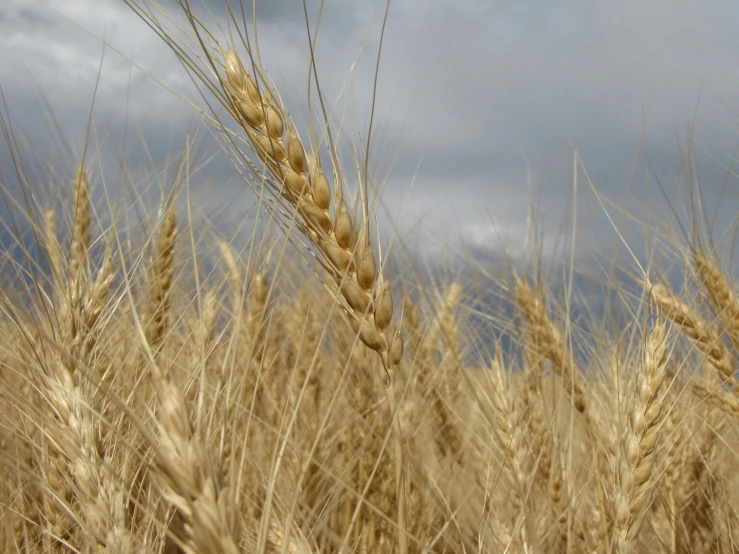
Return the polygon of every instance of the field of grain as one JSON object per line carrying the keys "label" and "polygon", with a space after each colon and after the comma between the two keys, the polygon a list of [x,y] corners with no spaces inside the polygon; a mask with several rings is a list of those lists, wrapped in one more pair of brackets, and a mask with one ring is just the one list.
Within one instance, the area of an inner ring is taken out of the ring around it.
{"label": "field of grain", "polygon": [[[739,299],[728,252],[700,233],[665,239],[664,260],[620,269],[632,276],[628,284],[602,279],[602,293],[614,297],[599,314],[574,309],[571,299],[580,282],[548,283],[535,268],[510,261],[495,277],[470,267],[447,278],[422,271],[399,247],[389,254],[368,190],[369,173],[360,152],[345,170],[321,94],[312,99],[325,118],[303,135],[260,63],[253,37],[234,13],[231,37],[206,27],[184,0],[173,18],[156,18],[135,0],[126,0],[178,55],[205,91],[219,102],[219,113],[203,110],[229,159],[259,199],[265,229],[247,239],[197,225],[188,189],[190,160],[185,154],[165,202],[155,208],[142,197],[124,208],[107,194],[90,148],[76,163],[77,171],[51,181],[61,203],[45,203],[35,194],[10,127],[3,125],[14,165],[3,169],[0,189],[14,216],[5,226],[14,238],[0,255],[0,546],[3,552],[368,553],[739,553],[739,379]],[[659,269],[667,266],[685,276],[679,287]],[[134,213],[138,224],[122,227]],[[348,183],[359,181],[351,198]]]}

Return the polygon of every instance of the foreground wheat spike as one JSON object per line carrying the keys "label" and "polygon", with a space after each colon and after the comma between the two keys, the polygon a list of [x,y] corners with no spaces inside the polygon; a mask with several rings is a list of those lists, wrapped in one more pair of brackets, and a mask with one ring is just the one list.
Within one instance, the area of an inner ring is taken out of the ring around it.
{"label": "foreground wheat spike", "polygon": [[682,332],[693,340],[697,346],[706,356],[711,365],[717,370],[723,380],[737,389],[737,381],[735,377],[735,360],[723,342],[713,326],[706,321],[687,304],[676,298],[667,287],[661,284],[654,284],[651,290],[654,299],[667,316],[677,325]]}
{"label": "foreground wheat spike", "polygon": [[621,553],[628,552],[641,527],[644,512],[651,501],[655,482],[652,472],[656,462],[660,434],[664,420],[663,403],[659,396],[666,374],[666,328],[664,324],[658,324],[651,332],[645,349],[643,366],[638,374],[634,405],[622,440],[619,473],[619,489],[616,496],[616,526],[613,539],[615,551]]}
{"label": "foreground wheat spike", "polygon": [[392,330],[393,302],[390,284],[382,279],[369,239],[370,231],[366,210],[364,225],[358,230],[345,202],[338,168],[334,167],[334,215],[332,220],[329,210],[332,196],[329,181],[321,166],[317,144],[315,154],[307,154],[296,128],[276,95],[266,86],[260,88],[257,82],[247,71],[236,53],[230,49],[223,55],[227,81],[222,84],[236,110],[233,114],[241,124],[257,155],[281,185],[279,192],[295,209],[298,224],[304,235],[317,247],[323,266],[331,277],[325,284],[337,300],[341,301],[351,326],[365,345],[379,355],[385,372],[386,399],[392,413],[396,461],[396,475],[399,549],[402,554],[407,552],[405,492],[401,430],[389,372],[400,364],[404,347],[401,321]]}
{"label": "foreground wheat spike", "polygon": [[280,193],[297,211],[299,227],[318,249],[322,263],[333,279],[328,283],[330,289],[345,307],[351,323],[365,345],[379,354],[386,371],[398,366],[403,350],[403,341],[400,323],[392,330],[393,306],[390,284],[383,279],[370,243],[368,221],[359,229],[350,214],[343,195],[341,179],[334,171],[333,219],[330,214],[332,191],[317,154],[307,154],[295,127],[278,98],[267,86],[260,87],[257,80],[248,73],[235,51],[229,50],[223,55],[227,81],[222,83],[235,109],[234,115],[240,122],[257,155],[281,185]]}

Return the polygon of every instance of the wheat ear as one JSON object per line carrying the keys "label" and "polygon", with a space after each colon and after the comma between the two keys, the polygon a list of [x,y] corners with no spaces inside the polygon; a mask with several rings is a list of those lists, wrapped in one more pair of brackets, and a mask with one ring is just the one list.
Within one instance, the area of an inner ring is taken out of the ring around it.
{"label": "wheat ear", "polygon": [[90,404],[89,395],[83,391],[83,387],[73,382],[80,379],[59,360],[48,382],[48,401],[57,419],[56,424],[49,432],[57,449],[66,461],[67,469],[75,485],[73,493],[79,502],[90,531],[100,546],[108,552],[122,553],[132,551],[131,536],[126,526],[125,494],[116,484],[110,461],[104,453],[94,410]]}
{"label": "wheat ear", "polygon": [[[67,297],[56,296],[61,303],[63,329],[61,346],[67,351],[63,354],[52,349],[50,372],[43,372],[47,391],[46,398],[54,415],[53,424],[48,431],[57,453],[63,457],[74,486],[73,493],[79,503],[90,530],[102,550],[113,552],[129,552],[132,548],[132,539],[125,522],[125,496],[116,483],[110,458],[105,452],[100,435],[100,417],[93,405],[93,396],[78,368],[78,358],[85,362],[95,343],[87,333],[96,323],[104,306],[113,275],[109,250],[94,282],[88,282],[81,277],[89,244],[90,209],[88,184],[80,167],[77,175],[75,192],[76,206],[72,237],[70,246],[71,254],[67,268]],[[53,273],[60,280],[61,264],[54,212],[50,210],[45,213],[45,246]],[[84,343],[84,350],[78,347]]]}
{"label": "wheat ear", "polygon": [[220,306],[218,296],[218,290],[214,288],[210,288],[206,293],[203,299],[202,306],[202,313],[198,319],[197,328],[198,343],[207,351],[211,343],[219,313]]}
{"label": "wheat ear", "polygon": [[542,384],[541,349],[536,346],[536,338],[530,332],[527,336],[528,342],[525,350],[527,363],[523,373],[523,382],[520,388],[521,403],[522,412],[528,415],[524,423],[531,440],[531,450],[538,458],[535,476],[546,489],[550,480],[553,462],[552,457],[552,439],[544,422],[544,409],[542,391]]}
{"label": "wheat ear", "polygon": [[90,197],[89,184],[83,166],[79,165],[73,184],[75,192],[75,207],[68,268],[69,287],[72,289],[79,285],[80,274],[85,264],[90,242]]}
{"label": "wheat ear", "polygon": [[699,398],[704,399],[711,404],[717,407],[726,413],[735,417],[739,416],[739,398],[736,394],[725,391],[720,388],[710,387],[699,381],[692,382],[693,391],[697,394]]}
{"label": "wheat ear", "polygon": [[220,240],[219,245],[225,263],[228,268],[227,277],[231,294],[231,300],[232,318],[236,319],[240,314],[243,309],[243,292],[244,282],[242,273],[241,273],[239,260],[230,243],[224,240]]}
{"label": "wheat ear", "polygon": [[513,503],[513,507],[517,513],[522,515],[523,522],[520,526],[520,537],[523,544],[523,552],[529,552],[532,548],[537,551],[536,544],[538,539],[533,519],[528,512],[527,499],[527,479],[524,472],[524,465],[520,426],[516,424],[504,379],[502,367],[498,361],[493,360],[489,373],[491,382],[492,404],[494,419],[495,436],[498,440],[498,444],[504,454],[504,463],[510,477]]}
{"label": "wheat ear", "polygon": [[562,548],[566,549],[569,542],[569,526],[571,506],[566,485],[568,476],[565,461],[558,456],[557,461],[550,465],[550,470],[552,474],[550,491],[551,509],[552,516],[556,523],[556,536],[554,541],[550,541],[552,548],[556,549],[558,543]]}
{"label": "wheat ear", "polygon": [[523,310],[528,322],[528,330],[531,337],[531,343],[539,349],[539,354],[552,362],[553,369],[561,377],[563,387],[571,397],[578,412],[585,413],[586,409],[586,399],[582,384],[580,375],[572,360],[571,356],[561,335],[548,318],[540,292],[534,292],[526,282],[517,278],[516,295],[519,304]]}
{"label": "wheat ear", "polygon": [[[81,332],[79,328],[80,307],[82,291],[86,284],[85,272],[86,264],[86,258],[89,247],[90,219],[90,200],[89,185],[82,166],[80,165],[72,182],[75,200],[74,215],[66,269],[66,290],[58,295],[61,325],[66,339],[73,346],[76,354]],[[52,257],[58,258],[50,261],[59,269],[60,263],[56,250],[56,236],[52,241],[50,235],[55,222],[49,219],[46,223],[47,227],[47,250],[53,252]]]}
{"label": "wheat ear", "polygon": [[175,205],[172,201],[166,211],[163,219],[151,272],[149,287],[149,297],[146,314],[146,321],[145,334],[149,345],[156,352],[163,342],[167,329],[169,313],[170,296],[174,269],[174,248],[176,236],[176,226]]}
{"label": "wheat ear", "polygon": [[713,327],[701,317],[688,305],[675,297],[665,285],[655,284],[652,288],[652,294],[655,301],[664,311],[667,316],[679,327],[682,332],[693,340],[698,348],[705,354],[709,362],[719,373],[722,379],[736,387],[735,368],[733,357]]}
{"label": "wheat ear", "polygon": [[[460,432],[455,419],[454,406],[460,392],[459,341],[455,314],[462,298],[462,286],[458,283],[454,282],[445,289],[430,327],[420,343],[416,362],[419,366],[416,372],[416,384],[421,395],[427,396],[431,406],[430,415],[437,430],[435,437],[437,448],[442,455],[447,451],[461,464],[463,455]],[[417,315],[412,313],[411,321],[416,327],[414,334],[419,334]],[[441,347],[442,356],[438,357]]]}
{"label": "wheat ear", "polygon": [[172,531],[189,552],[203,553],[218,552],[225,554],[239,554],[239,532],[238,510],[228,489],[223,486],[220,472],[214,463],[207,446],[192,425],[184,397],[175,385],[152,362],[151,366],[160,404],[157,421],[161,444],[157,451],[156,461],[163,475],[166,485],[163,495],[177,511],[185,523],[180,527],[175,526]]}
{"label": "wheat ear", "polygon": [[652,498],[655,483],[651,473],[655,465],[658,441],[664,418],[662,399],[659,395],[666,373],[666,328],[664,324],[658,324],[652,331],[647,342],[642,370],[638,374],[634,404],[622,442],[619,469],[619,487],[616,497],[614,538],[613,536],[614,550],[619,553],[629,552],[631,544],[639,533],[644,512]]}
{"label": "wheat ear", "polygon": [[725,321],[728,334],[735,348],[739,349],[739,301],[714,255],[709,256],[701,248],[694,249],[694,263],[696,272],[700,278],[711,301],[715,307],[720,318]]}
{"label": "wheat ear", "polygon": [[235,51],[229,50],[223,55],[227,79],[222,84],[236,110],[232,113],[241,124],[256,154],[280,184],[279,193],[296,209],[300,230],[316,245],[323,265],[333,278],[326,283],[337,298],[341,299],[353,326],[364,344],[379,354],[386,371],[397,367],[403,350],[403,340],[399,325],[392,329],[393,305],[390,284],[383,279],[370,243],[368,221],[359,229],[350,214],[344,198],[340,176],[334,171],[334,213],[332,218],[329,211],[332,200],[332,191],[317,154],[307,154],[297,131],[277,96],[266,86],[260,88],[256,80],[248,73]]}

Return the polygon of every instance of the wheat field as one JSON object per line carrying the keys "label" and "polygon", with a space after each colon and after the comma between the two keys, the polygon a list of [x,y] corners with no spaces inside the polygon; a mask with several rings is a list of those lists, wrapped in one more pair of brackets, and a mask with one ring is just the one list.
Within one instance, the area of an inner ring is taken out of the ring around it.
{"label": "wheat field", "polygon": [[261,64],[255,34],[229,5],[229,28],[209,28],[186,0],[169,11],[154,2],[125,1],[177,55],[208,97],[207,108],[192,108],[207,121],[223,152],[263,210],[252,233],[231,234],[195,215],[198,207],[188,191],[193,174],[189,149],[183,153],[164,201],[153,209],[143,193],[125,206],[104,183],[92,146],[74,161],[74,173],[55,172],[48,185],[56,202],[36,193],[5,113],[0,114],[13,164],[1,172],[0,190],[13,218],[4,225],[12,238],[0,257],[0,542],[3,552],[368,553],[739,553],[739,383],[735,366],[739,350],[739,286],[731,276],[729,245],[697,232],[669,236],[654,229],[660,257],[630,266],[614,261],[625,281],[602,278],[595,288],[610,299],[602,313],[574,308],[571,284],[546,282],[536,263],[507,262],[494,274],[474,269],[425,274],[384,227],[369,193],[373,179],[361,152],[345,152],[315,74],[314,119],[308,127],[296,122]]}

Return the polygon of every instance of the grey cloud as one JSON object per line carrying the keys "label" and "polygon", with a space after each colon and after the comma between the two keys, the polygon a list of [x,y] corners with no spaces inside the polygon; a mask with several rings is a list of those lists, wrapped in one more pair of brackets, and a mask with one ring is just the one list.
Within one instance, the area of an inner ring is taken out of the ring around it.
{"label": "grey cloud", "polygon": [[[696,138],[708,154],[699,152],[701,181],[707,203],[716,205],[724,188],[726,170],[737,142],[735,106],[739,105],[739,67],[735,62],[739,36],[735,31],[736,8],[731,0],[659,2],[647,3],[635,0],[606,4],[577,0],[557,3],[466,0],[393,0],[383,51],[373,141],[372,165],[379,180],[393,167],[385,191],[389,217],[397,215],[396,205],[403,203],[405,226],[424,218],[427,232],[484,247],[486,230],[523,241],[529,188],[543,188],[548,222],[555,230],[570,209],[573,149],[577,149],[591,178],[604,195],[631,202],[644,211],[664,214],[665,206],[649,170],[656,172],[676,199],[683,168],[679,147],[685,143],[697,103]],[[198,97],[170,51],[118,0],[10,0],[10,8],[0,12],[0,37],[14,36],[13,42],[0,42],[3,52],[12,47],[17,59],[0,61],[0,80],[24,129],[43,143],[44,135],[35,130],[39,104],[32,94],[34,82],[24,77],[26,67],[39,68],[36,79],[77,138],[83,134],[102,46],[56,14],[55,9],[100,37],[109,21],[107,40],[176,91]],[[358,142],[365,142],[383,1],[327,0],[316,54],[321,81],[330,104],[342,93],[336,108],[337,120],[348,106],[345,132]],[[188,107],[112,52],[104,64],[95,118],[120,140],[126,116],[148,142],[153,159],[164,159],[173,152],[170,146],[200,122]],[[261,0],[257,7],[265,65],[302,126],[307,119],[305,92],[308,64],[301,0]],[[611,227],[583,179],[580,185],[583,225],[592,217],[599,231],[613,239]],[[206,6],[225,29],[223,0],[206,0]],[[223,160],[210,166],[219,181],[228,181],[233,172]],[[727,225],[733,216],[723,205],[719,225]],[[131,148],[127,159],[134,167],[142,149]],[[311,0],[307,6],[314,21],[318,3]],[[359,48],[363,52],[355,75],[351,75]],[[133,102],[124,103],[130,77]],[[191,1],[193,8],[204,14],[202,2]]]}

